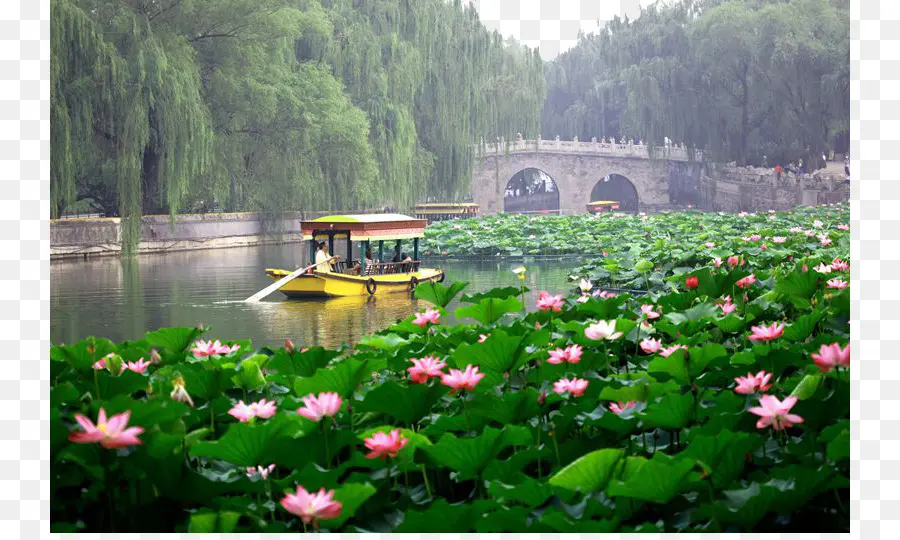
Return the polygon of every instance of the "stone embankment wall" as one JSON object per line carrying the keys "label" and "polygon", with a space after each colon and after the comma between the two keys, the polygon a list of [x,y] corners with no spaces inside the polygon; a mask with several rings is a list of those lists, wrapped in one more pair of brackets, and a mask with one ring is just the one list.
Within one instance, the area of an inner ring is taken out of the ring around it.
{"label": "stone embankment wall", "polygon": [[[223,213],[215,214],[177,215],[172,228],[169,216],[143,216],[138,253],[146,253],[251,246],[271,243],[294,242],[299,240],[300,220],[319,217],[299,214],[284,215],[277,219],[266,219],[256,213]],[[51,219],[50,228],[51,259],[121,254],[121,230],[119,218]]]}
{"label": "stone embankment wall", "polygon": [[776,210],[787,211],[799,206],[811,206],[849,201],[850,189],[842,173],[826,170],[818,171],[811,174],[798,175],[783,173],[779,176],[770,169],[732,166],[706,170],[701,179],[701,208],[706,210],[731,212]]}

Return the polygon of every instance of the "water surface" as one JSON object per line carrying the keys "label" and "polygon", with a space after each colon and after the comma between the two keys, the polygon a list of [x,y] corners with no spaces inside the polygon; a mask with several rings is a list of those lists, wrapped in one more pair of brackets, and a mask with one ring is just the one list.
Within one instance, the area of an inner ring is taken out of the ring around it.
{"label": "water surface", "polygon": [[[266,267],[294,269],[304,260],[305,244],[284,245],[144,255],[128,261],[113,257],[53,262],[51,266],[51,341],[56,344],[75,342],[89,336],[105,337],[114,341],[141,339],[147,330],[172,326],[191,326],[202,323],[212,328],[207,337],[227,339],[252,339],[255,346],[280,346],[287,337],[299,345],[317,345],[333,348],[357,342],[361,336],[379,331],[429,305],[406,294],[314,300],[288,300],[277,291],[262,302],[249,304],[241,301],[272,282],[264,273]],[[485,291],[495,287],[517,286],[518,282],[511,270],[522,263],[518,261],[441,261],[425,266],[442,266],[447,274],[447,281],[469,281],[468,293]],[[567,277],[577,260],[526,262],[529,291],[526,300],[531,307],[539,289],[561,292],[568,288]],[[458,303],[449,306],[451,314]]]}

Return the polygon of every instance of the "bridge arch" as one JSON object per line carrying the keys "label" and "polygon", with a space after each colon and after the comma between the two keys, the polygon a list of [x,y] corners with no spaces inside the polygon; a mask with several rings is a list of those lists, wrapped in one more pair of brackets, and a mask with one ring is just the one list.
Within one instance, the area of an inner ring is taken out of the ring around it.
{"label": "bridge arch", "polygon": [[605,200],[619,201],[619,211],[637,213],[639,206],[639,197],[637,188],[631,180],[622,174],[612,173],[605,176],[594,185],[590,194],[589,202]]}
{"label": "bridge arch", "polygon": [[507,213],[558,213],[560,209],[560,193],[558,184],[547,171],[534,167],[526,167],[513,174],[508,180],[504,189],[503,211]]}

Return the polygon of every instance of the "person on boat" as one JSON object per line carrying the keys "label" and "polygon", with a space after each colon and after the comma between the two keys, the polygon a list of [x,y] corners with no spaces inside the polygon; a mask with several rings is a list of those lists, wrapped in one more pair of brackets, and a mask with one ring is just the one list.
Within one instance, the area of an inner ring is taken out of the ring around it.
{"label": "person on boat", "polygon": [[377,261],[374,258],[372,254],[371,249],[367,249],[365,254],[366,274],[374,274],[374,265]]}
{"label": "person on boat", "polygon": [[325,242],[320,242],[318,251],[316,253],[315,260],[316,264],[315,271],[321,273],[332,272],[332,267],[329,261],[332,258],[328,252],[328,248]]}

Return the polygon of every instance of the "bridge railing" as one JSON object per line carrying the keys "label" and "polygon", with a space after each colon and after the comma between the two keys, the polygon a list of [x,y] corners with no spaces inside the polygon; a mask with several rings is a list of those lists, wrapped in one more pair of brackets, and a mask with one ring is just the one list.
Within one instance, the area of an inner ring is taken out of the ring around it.
{"label": "bridge railing", "polygon": [[[628,157],[650,159],[650,146],[642,144],[616,143],[600,141],[527,140],[522,139],[516,141],[487,143],[482,146],[476,145],[476,153],[482,153],[486,155],[494,155],[507,153],[520,153],[535,152],[584,155],[589,154],[616,157]],[[656,146],[653,153],[655,158],[682,161],[699,161],[702,157],[702,153],[698,150],[692,151],[684,146]]]}

